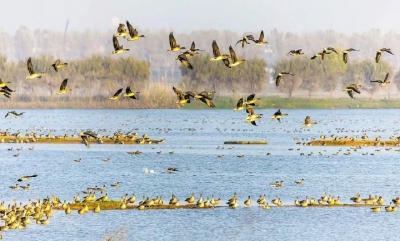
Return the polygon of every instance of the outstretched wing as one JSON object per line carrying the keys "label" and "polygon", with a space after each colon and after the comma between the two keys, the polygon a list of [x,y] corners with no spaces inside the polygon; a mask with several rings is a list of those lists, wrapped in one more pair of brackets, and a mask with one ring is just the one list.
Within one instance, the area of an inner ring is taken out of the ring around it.
{"label": "outstretched wing", "polygon": [[214,108],[215,108],[215,106],[211,100],[207,98],[204,97],[199,99],[206,104],[207,104],[207,106]]}
{"label": "outstretched wing", "polygon": [[114,92],[116,93],[113,95],[115,97],[121,94],[121,93],[123,89],[123,88],[120,89],[116,91],[118,92]]}
{"label": "outstretched wing", "polygon": [[389,77],[389,73],[387,73],[384,79],[384,82],[388,82],[387,81]]}
{"label": "outstretched wing", "polygon": [[117,37],[113,36],[113,45],[115,50],[117,50],[121,49],[120,45],[117,39]]}
{"label": "outstretched wing", "polygon": [[281,112],[279,108],[278,111],[275,112],[274,116],[277,116],[281,115]]}
{"label": "outstretched wing", "polygon": [[229,59],[224,59],[222,60],[226,67],[231,68]]}
{"label": "outstretched wing", "polygon": [[348,57],[348,53],[344,52],[343,55],[343,60],[346,65],[347,63]]}
{"label": "outstretched wing", "polygon": [[243,106],[243,97],[239,99],[236,106],[238,107],[238,108]]}
{"label": "outstretched wing", "polygon": [[212,43],[213,54],[215,58],[216,57],[220,56],[220,53],[219,48],[216,42],[216,41],[215,39]]}
{"label": "outstretched wing", "polygon": [[130,21],[126,21],[127,26],[129,33],[130,36],[133,37],[137,34],[137,33],[133,27],[129,22]]}
{"label": "outstretched wing", "polygon": [[177,46],[176,41],[174,37],[173,33],[172,31],[169,35],[169,41],[171,49],[172,49]]}
{"label": "outstretched wing", "polygon": [[381,52],[378,51],[376,54],[375,60],[377,64],[379,61],[381,56]]}
{"label": "outstretched wing", "polygon": [[255,94],[252,94],[247,97],[247,102],[249,102],[253,100],[254,100],[255,96]]}
{"label": "outstretched wing", "polygon": [[229,50],[231,57],[232,61],[234,62],[238,61],[237,60],[236,54],[231,45],[229,46]]}
{"label": "outstretched wing", "polygon": [[132,93],[132,92],[129,86],[126,88],[126,94],[128,94]]}
{"label": "outstretched wing", "polygon": [[190,48],[191,51],[195,51],[195,42],[193,41]]}
{"label": "outstretched wing", "polygon": [[259,41],[260,42],[262,42],[264,38],[264,34],[263,29],[260,34]]}
{"label": "outstretched wing", "polygon": [[350,97],[353,98],[354,98],[353,95],[353,91],[352,90],[348,90],[347,92]]}
{"label": "outstretched wing", "polygon": [[29,57],[27,61],[27,65],[28,71],[30,75],[35,74],[35,70],[34,69],[31,61],[31,57]]}
{"label": "outstretched wing", "polygon": [[87,148],[91,147],[90,146],[89,143],[87,139],[87,136],[83,135],[82,137],[81,135],[81,138]]}
{"label": "outstretched wing", "polygon": [[174,92],[178,95],[182,95],[182,91],[180,89],[176,88],[173,86],[173,88]]}
{"label": "outstretched wing", "polygon": [[276,80],[276,86],[279,86],[280,82],[282,76],[281,75],[277,75]]}
{"label": "outstretched wing", "polygon": [[62,83],[61,82],[60,91],[65,90],[67,85],[68,79],[64,79]]}
{"label": "outstretched wing", "polygon": [[305,121],[305,123],[306,125],[311,123],[310,116],[306,116]]}

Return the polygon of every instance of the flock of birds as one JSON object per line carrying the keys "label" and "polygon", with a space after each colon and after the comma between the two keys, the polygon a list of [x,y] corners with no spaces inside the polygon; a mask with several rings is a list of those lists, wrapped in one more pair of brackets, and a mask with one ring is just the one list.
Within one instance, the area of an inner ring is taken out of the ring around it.
{"label": "flock of birds", "polygon": [[[57,197],[53,196],[42,200],[38,199],[36,203],[30,201],[25,205],[15,203],[6,207],[4,202],[0,203],[0,218],[5,224],[0,227],[0,231],[6,231],[10,229],[22,229],[29,225],[31,217],[38,224],[48,224],[51,216],[52,208],[61,206],[67,215],[71,213],[70,203],[62,203]],[[212,101],[216,92],[212,91],[183,91],[173,86],[173,90],[177,97],[176,105],[188,104],[196,98],[212,108],[216,107]],[[119,44],[118,38],[123,38],[131,42],[146,36],[139,35],[137,30],[126,20],[127,29],[122,22],[113,36],[114,55],[130,51]],[[87,188],[86,195],[81,202],[79,195],[73,198],[72,204],[81,203],[83,207],[77,211],[80,215],[89,211],[88,203],[95,202],[106,202],[110,200],[107,194],[102,193],[106,191],[105,187]],[[246,110],[247,116],[243,122],[257,126],[256,121],[262,118],[263,114],[255,114],[256,101],[261,99],[252,94],[245,99],[241,97],[236,104],[235,111]],[[222,55],[215,39],[212,43],[213,57],[209,60],[212,62],[221,60],[227,68],[231,68],[239,65],[246,60],[238,59],[232,45],[229,46],[229,54]],[[341,205],[340,197],[335,198],[325,193],[319,200],[307,197],[301,201],[296,198],[293,205],[304,207],[316,205],[326,205],[330,206]],[[199,208],[217,207],[221,198],[216,199],[213,195],[205,199],[201,193],[197,202],[193,193],[184,201],[188,204],[194,204]],[[372,211],[379,212],[384,202],[383,198],[371,195],[367,198],[361,198],[359,192],[351,201],[357,204],[373,205]],[[193,40],[190,48],[174,58],[179,61],[189,69],[194,69],[189,60],[189,58],[205,50],[197,49]],[[142,201],[138,203],[137,208],[142,210],[157,205],[165,205],[161,196],[153,198],[143,196]],[[257,45],[264,45],[269,43],[264,40],[264,32],[261,31],[259,38],[255,39],[253,35],[248,35],[237,41],[235,45],[240,44],[243,48],[252,41]],[[101,143],[101,136],[91,131],[85,131],[78,134],[88,148],[90,137]],[[30,80],[41,78],[44,73],[35,71],[30,57],[27,62],[27,67],[29,74],[25,79]],[[335,48],[329,46],[311,57],[312,60],[319,58],[325,61],[325,56],[333,53],[338,54]],[[177,43],[171,31],[169,38],[170,52],[177,52],[186,49]],[[134,194],[129,198],[127,194],[120,199],[120,209],[127,209],[127,204],[134,205],[136,198]],[[343,89],[352,99],[354,92],[360,94],[361,84],[352,84]],[[0,93],[9,99],[13,91],[6,85],[10,82],[0,81]],[[256,202],[263,209],[271,209],[265,194],[259,197]],[[384,209],[389,212],[397,211],[400,200],[398,196]],[[229,207],[234,209],[239,206],[238,198],[236,192],[226,203]],[[63,79],[57,96],[73,91],[67,87],[68,79]],[[375,60],[378,64],[383,52],[394,55],[389,48],[383,48],[376,51]],[[133,92],[128,85],[123,97],[138,99],[139,92]],[[288,115],[279,109],[271,116],[271,120],[276,120],[280,122],[283,117]],[[279,86],[285,75],[296,75],[285,71],[277,73],[275,86]],[[56,72],[69,64],[57,60],[51,65]],[[180,200],[173,194],[168,204],[174,207],[180,206]],[[349,52],[358,51],[352,47],[343,51],[343,62],[347,64]],[[371,80],[382,86],[389,84],[389,72],[383,80]],[[303,55],[302,49],[288,51],[288,55],[296,57]],[[123,88],[119,88],[109,99],[114,100],[120,99]],[[303,127],[309,127],[318,123],[311,121],[310,116],[306,116]],[[9,187],[14,190],[20,189],[29,190],[30,184],[22,186],[18,184]],[[281,188],[285,185],[283,181],[277,181],[269,185],[274,188]],[[270,202],[278,207],[284,205],[278,196]],[[37,175],[22,176],[16,181],[21,182],[37,177]],[[24,112],[18,113],[10,110],[5,117],[12,115],[16,118],[22,116]],[[250,196],[242,203],[248,207],[252,207],[252,200]],[[93,211],[98,214],[101,209],[101,204],[97,203]],[[176,167],[167,168],[166,173],[170,173],[178,171]],[[294,181],[294,185],[304,185],[305,180]],[[120,181],[110,185],[115,188],[119,187]],[[146,168],[144,173],[154,173],[154,171]],[[100,198],[96,198],[96,191],[101,191]],[[127,154],[138,155],[142,153],[138,151]],[[103,162],[108,162],[110,158],[106,158]],[[80,162],[81,158],[74,161]]]}

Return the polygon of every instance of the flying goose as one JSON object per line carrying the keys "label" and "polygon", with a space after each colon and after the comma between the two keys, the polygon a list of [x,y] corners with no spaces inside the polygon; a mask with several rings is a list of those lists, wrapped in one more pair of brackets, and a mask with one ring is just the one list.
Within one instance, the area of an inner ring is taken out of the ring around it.
{"label": "flying goose", "polygon": [[264,114],[255,114],[254,112],[254,108],[247,108],[246,111],[248,113],[248,117],[246,118],[244,122],[246,123],[250,123],[255,126],[257,126],[256,122],[254,122],[258,119],[262,118],[262,115]]}
{"label": "flying goose", "polygon": [[349,53],[353,51],[360,51],[353,48],[350,48],[343,51],[343,60],[345,64],[347,64],[348,58],[348,53]]}
{"label": "flying goose", "polygon": [[119,54],[125,52],[130,50],[128,49],[123,49],[123,46],[119,44],[118,39],[114,36],[113,35],[113,40],[114,52],[113,50],[112,54]]}
{"label": "flying goose", "polygon": [[376,63],[378,63],[382,54],[382,52],[386,52],[391,54],[394,55],[391,51],[391,49],[389,48],[382,48],[378,50],[377,49],[375,59]]}
{"label": "flying goose", "polygon": [[251,40],[257,44],[255,45],[261,45],[268,44],[268,42],[264,42],[263,40],[264,38],[264,34],[263,29],[261,32],[258,40],[254,39]]}
{"label": "flying goose", "polygon": [[248,35],[244,36],[241,40],[237,41],[236,45],[235,43],[235,46],[240,43],[241,43],[243,49],[246,43],[247,44],[251,44],[247,41],[250,40],[254,40],[254,36],[252,35]]}
{"label": "flying goose", "polygon": [[114,95],[111,97],[109,97],[109,100],[118,100],[120,97],[121,91],[122,93],[123,88],[120,88],[120,89],[116,91]]}
{"label": "flying goose", "polygon": [[318,58],[316,57],[321,57],[322,60],[324,60],[325,54],[330,54],[333,52],[329,52],[323,51],[324,52],[317,53],[311,57],[312,60]]}
{"label": "flying goose", "polygon": [[363,86],[362,85],[356,84],[352,84],[343,89],[343,91],[346,91],[348,93],[350,97],[354,99],[353,92],[353,91],[359,94],[361,93],[359,89]]}
{"label": "flying goose", "polygon": [[45,72],[37,72],[35,71],[31,61],[31,57],[29,57],[27,61],[27,67],[29,74],[30,75],[26,77],[26,80],[32,80],[37,78],[41,78],[43,73]]}
{"label": "flying goose", "polygon": [[36,175],[31,175],[23,176],[18,179],[18,182],[26,181],[27,180],[34,177],[35,177],[39,176],[35,174]]}
{"label": "flying goose", "polygon": [[7,115],[13,114],[15,118],[18,118],[24,114],[26,112],[17,113],[14,111],[9,111],[5,116],[5,118],[9,116]]}
{"label": "flying goose", "polygon": [[260,97],[257,97],[256,99],[255,95],[257,94],[251,94],[247,97],[246,102],[246,103],[250,105],[253,104],[258,100],[260,100]]}
{"label": "flying goose", "polygon": [[287,55],[295,56],[299,56],[304,54],[302,51],[302,49],[297,49],[299,50],[293,50],[289,51]]}
{"label": "flying goose", "polygon": [[132,99],[138,99],[138,98],[137,94],[141,92],[132,92],[129,86],[126,88],[126,93],[122,95],[124,96],[122,97],[128,97]]}
{"label": "flying goose", "polygon": [[387,81],[389,77],[389,73],[387,73],[383,81],[381,80],[372,80],[369,82],[375,82],[379,83],[380,86],[384,86],[390,83],[391,82]]}
{"label": "flying goose", "polygon": [[117,37],[124,37],[129,35],[129,34],[126,29],[124,24],[122,23],[120,23],[118,28],[117,29],[117,33],[116,33],[112,36]]}
{"label": "flying goose", "polygon": [[327,53],[329,51],[335,52],[337,54],[339,53],[332,47],[326,47],[328,48],[324,48],[323,51],[323,52]]}
{"label": "flying goose", "polygon": [[212,44],[213,54],[214,57],[209,60],[211,61],[215,61],[228,59],[230,56],[226,54],[222,55],[220,53],[219,48],[216,42],[216,40],[213,40]]}
{"label": "flying goose", "polygon": [[272,121],[276,119],[280,122],[281,122],[281,118],[284,116],[288,116],[288,114],[286,113],[281,113],[281,111],[279,108],[278,111],[275,112],[273,116],[271,116],[271,119]]}
{"label": "flying goose", "polygon": [[185,47],[180,47],[180,45],[177,45],[176,41],[174,37],[173,33],[172,31],[169,35],[169,39],[170,49],[166,50],[172,52],[176,52],[180,50],[185,49]]}
{"label": "flying goose", "polygon": [[231,45],[229,47],[230,57],[232,61],[233,62],[229,64],[229,67],[233,67],[238,65],[245,61],[244,59],[242,60],[238,60],[236,54]]}
{"label": "flying goose", "polygon": [[311,122],[310,116],[306,116],[305,121],[303,125],[303,127],[307,127],[312,126],[318,123],[316,122]]}
{"label": "flying goose", "polygon": [[215,106],[211,100],[208,96],[209,95],[204,94],[204,92],[202,92],[199,94],[195,93],[197,92],[192,91],[188,91],[186,92],[189,96],[190,95],[191,98],[195,98],[200,100],[206,104],[206,105],[210,107],[215,108]]}
{"label": "flying goose", "polygon": [[59,59],[55,61],[53,65],[52,63],[52,66],[57,73],[58,71],[58,69],[63,67],[69,64],[67,63],[61,63],[60,59]]}
{"label": "flying goose", "polygon": [[276,77],[276,86],[279,86],[281,79],[283,75],[290,75],[294,76],[296,74],[292,74],[288,72],[280,72]]}
{"label": "flying goose", "polygon": [[183,65],[187,67],[187,68],[192,70],[193,68],[193,67],[187,58],[185,54],[182,54],[178,55],[175,59],[175,60],[179,60]]}
{"label": "flying goose", "polygon": [[200,53],[197,51],[203,51],[205,50],[196,49],[195,46],[195,42],[193,41],[191,45],[190,49],[182,53],[187,57],[192,56],[193,56]]}
{"label": "flying goose", "polygon": [[[80,136],[82,140],[85,145],[85,146],[89,148],[90,147],[88,139],[90,138],[88,137],[92,137],[96,139],[97,140],[99,140],[100,139],[99,134],[97,134],[91,131],[86,131],[82,133],[81,132]],[[82,158],[78,159],[81,160],[81,159]]]}
{"label": "flying goose", "polygon": [[190,95],[187,93],[183,93],[180,89],[176,88],[173,85],[173,89],[176,95],[177,95],[178,101],[176,101],[176,104],[181,104],[190,103]]}
{"label": "flying goose", "polygon": [[139,35],[137,30],[134,28],[133,27],[129,22],[130,21],[126,21],[126,22],[128,29],[130,38],[129,36],[127,39],[127,41],[134,41],[139,39],[146,36],[142,35]]}
{"label": "flying goose", "polygon": [[[254,103],[250,103],[246,102],[243,101],[243,97],[239,99],[236,105],[236,108],[232,109],[235,111],[243,110],[247,108],[252,108],[256,105]],[[251,94],[249,97],[252,96]]]}
{"label": "flying goose", "polygon": [[64,94],[70,91],[72,91],[72,89],[66,89],[67,84],[68,80],[69,79],[64,79],[60,86],[60,91],[55,94],[59,95]]}

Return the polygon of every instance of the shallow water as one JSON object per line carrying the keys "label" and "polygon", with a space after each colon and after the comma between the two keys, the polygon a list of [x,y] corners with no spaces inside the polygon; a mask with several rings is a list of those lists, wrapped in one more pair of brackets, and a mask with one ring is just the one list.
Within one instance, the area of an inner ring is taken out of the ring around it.
{"label": "shallow water", "polygon": [[[228,110],[20,110],[27,112],[19,119],[9,118],[0,120],[2,130],[43,133],[68,134],[78,133],[84,129],[99,131],[101,135],[112,135],[118,128],[124,132],[133,130],[155,139],[167,139],[162,145],[101,145],[93,144],[88,149],[84,145],[10,144],[0,144],[0,182],[4,186],[0,190],[0,199],[11,203],[14,198],[25,203],[29,199],[43,198],[52,194],[70,202],[74,196],[88,187],[107,185],[107,194],[114,200],[126,194],[136,193],[138,201],[143,195],[153,197],[162,195],[166,203],[174,193],[181,202],[193,192],[198,196],[202,192],[206,198],[214,194],[223,203],[236,192],[241,206],[236,211],[224,207],[208,210],[149,210],[103,211],[99,214],[89,213],[81,216],[75,211],[69,216],[60,211],[55,211],[48,226],[31,225],[25,230],[13,230],[3,233],[4,240],[100,240],[104,232],[125,227],[130,240],[298,240],[327,238],[338,240],[393,240],[394,224],[398,213],[373,213],[367,208],[298,208],[292,207],[263,210],[257,207],[256,199],[266,192],[269,203],[277,195],[287,204],[292,204],[297,195],[301,200],[308,196],[317,199],[326,191],[347,203],[359,191],[364,198],[370,194],[383,196],[387,202],[396,196],[400,196],[399,187],[400,182],[398,157],[400,153],[393,150],[387,152],[384,147],[364,147],[348,156],[342,154],[349,148],[344,146],[338,156],[333,156],[341,147],[296,146],[296,142],[306,142],[321,135],[360,136],[365,132],[371,138],[380,135],[384,140],[393,135],[399,136],[399,124],[398,110],[281,110],[290,114],[281,123],[269,121],[269,117],[276,111],[264,108],[255,112],[265,114],[256,127],[243,122],[247,113]],[[19,176],[35,174],[39,176],[21,184],[31,183],[31,190],[12,190],[7,187],[14,185]],[[235,150],[228,150],[234,145],[223,145],[225,140],[267,140],[269,145],[235,145]],[[319,124],[306,129],[301,128],[306,114]],[[286,185],[281,189],[271,188],[269,183],[284,179]],[[244,208],[243,201],[250,195],[253,201],[252,208]],[[161,173],[171,166],[179,167],[179,172],[171,174]],[[125,152],[138,150],[144,153],[140,156],[131,156]],[[306,179],[304,186],[294,186],[294,180]],[[154,174],[143,174],[144,167],[154,170]],[[123,182],[119,188],[111,188],[110,183]],[[82,158],[82,162],[76,163],[72,160]],[[108,164],[101,160],[110,157]],[[35,145],[33,152],[27,149]],[[14,151],[19,147],[23,147],[22,151]],[[236,157],[244,154],[244,159]],[[292,138],[305,138],[296,141]],[[15,150],[7,151],[11,146]],[[223,154],[223,159],[216,157]]]}

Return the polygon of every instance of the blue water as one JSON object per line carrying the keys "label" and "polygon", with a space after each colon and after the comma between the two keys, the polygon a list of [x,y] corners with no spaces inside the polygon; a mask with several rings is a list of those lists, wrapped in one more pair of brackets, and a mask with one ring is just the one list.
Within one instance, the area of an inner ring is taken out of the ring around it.
{"label": "blue water", "polygon": [[[236,191],[240,205],[235,211],[224,207],[214,209],[200,210],[179,209],[175,210],[147,210],[103,211],[99,214],[90,213],[81,216],[75,211],[70,215],[65,215],[63,211],[55,211],[48,226],[32,224],[25,230],[11,230],[2,233],[5,240],[100,240],[105,234],[123,228],[128,240],[313,240],[320,239],[343,240],[392,240],[399,236],[395,226],[399,213],[372,213],[369,208],[301,208],[291,207],[263,210],[257,206],[256,201],[259,196],[265,193],[269,202],[276,196],[280,197],[284,204],[292,204],[297,195],[302,200],[307,196],[318,199],[325,191],[341,199],[344,204],[359,191],[364,198],[370,194],[384,197],[387,205],[392,198],[400,195],[399,152],[381,147],[364,147],[348,156],[342,154],[350,147],[325,147],[296,145],[296,142],[306,142],[321,135],[360,136],[365,132],[371,139],[378,135],[387,140],[392,135],[399,136],[399,121],[398,110],[281,110],[290,114],[280,123],[270,121],[269,117],[276,111],[268,109],[255,110],[264,115],[256,127],[243,122],[247,113],[228,110],[20,110],[27,112],[19,119],[9,118],[0,120],[2,130],[26,133],[33,131],[40,134],[71,134],[90,129],[104,135],[111,135],[119,129],[123,132],[134,131],[156,139],[166,139],[165,143],[158,145],[101,145],[93,144],[88,149],[84,145],[10,144],[0,144],[0,183],[4,186],[0,190],[0,199],[10,203],[14,199],[25,204],[28,199],[44,198],[54,194],[62,200],[72,201],[73,196],[89,187],[106,185],[110,199],[119,199],[122,195],[135,193],[138,201],[143,196],[155,197],[161,195],[167,203],[174,193],[183,205],[185,200],[193,191],[198,199],[201,192],[206,197],[220,197],[223,205]],[[11,190],[8,186],[14,185],[20,176],[38,174],[37,178],[31,179],[21,184],[31,183],[31,190]],[[269,145],[223,145],[225,140],[267,140]],[[307,114],[319,124],[306,129],[301,127]],[[268,183],[285,180],[285,187],[278,189],[270,187]],[[180,172],[170,174],[161,173],[171,166],[178,167]],[[250,195],[253,203],[251,208],[244,208],[243,201]],[[305,179],[305,186],[294,186],[294,180]],[[141,156],[128,155],[126,151],[143,151]],[[143,174],[144,167],[155,170],[154,174]],[[118,181],[122,182],[120,188],[113,188],[109,185]],[[77,163],[72,160],[82,158],[82,162]],[[15,151],[18,147],[23,147],[23,151]],[[337,156],[331,155],[342,149]],[[108,157],[109,163],[101,161]],[[11,146],[15,150],[7,151]],[[27,149],[34,146],[34,151]],[[216,157],[223,154],[223,159]],[[245,155],[242,160],[238,155]],[[234,146],[234,150],[227,149]]]}

